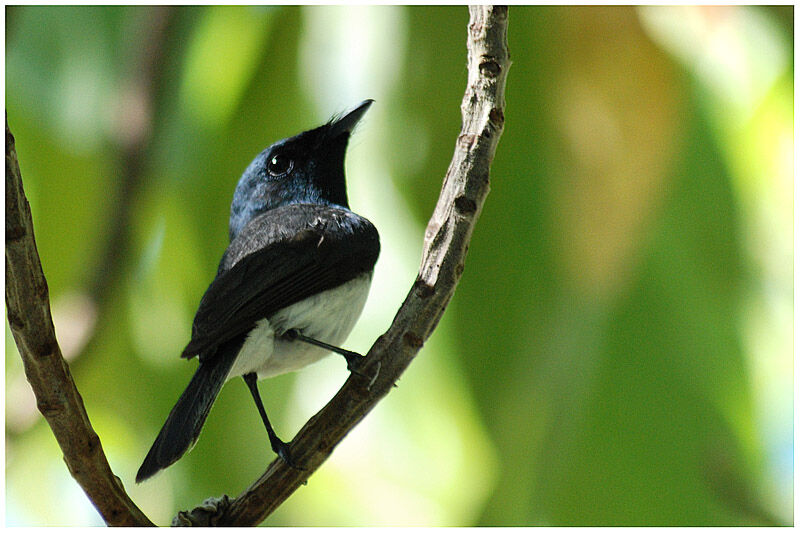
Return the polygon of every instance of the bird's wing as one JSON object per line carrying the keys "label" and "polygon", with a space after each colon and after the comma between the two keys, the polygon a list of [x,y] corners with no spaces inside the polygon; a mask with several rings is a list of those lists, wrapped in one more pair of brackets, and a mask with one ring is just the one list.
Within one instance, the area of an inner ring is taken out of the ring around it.
{"label": "bird's wing", "polygon": [[227,249],[218,274],[203,296],[193,324],[192,338],[181,356],[189,358],[199,354],[201,360],[212,358],[221,343],[248,332],[256,322],[287,306],[320,292],[333,288],[373,268],[379,252],[378,234],[370,222],[349,211],[317,206],[293,206],[295,209],[275,209],[249,222]]}

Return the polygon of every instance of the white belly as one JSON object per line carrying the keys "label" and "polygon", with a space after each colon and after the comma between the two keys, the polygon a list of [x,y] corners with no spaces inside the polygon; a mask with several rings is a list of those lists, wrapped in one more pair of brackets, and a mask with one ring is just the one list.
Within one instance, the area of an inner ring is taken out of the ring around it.
{"label": "white belly", "polygon": [[297,370],[321,359],[331,352],[299,340],[287,341],[280,338],[287,330],[296,329],[306,336],[336,346],[341,346],[354,326],[363,309],[369,290],[372,274],[364,274],[336,288],[320,293],[279,311],[269,319],[261,319],[247,337],[227,379],[253,372],[261,379]]}

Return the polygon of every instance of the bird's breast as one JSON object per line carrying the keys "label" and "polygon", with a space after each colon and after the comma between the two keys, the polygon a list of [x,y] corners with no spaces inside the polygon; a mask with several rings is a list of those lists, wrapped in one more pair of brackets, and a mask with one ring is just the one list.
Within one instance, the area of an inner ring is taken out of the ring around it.
{"label": "bird's breast", "polygon": [[331,352],[299,340],[287,341],[280,337],[289,329],[297,329],[305,336],[336,346],[341,346],[351,331],[362,311],[368,295],[372,273],[365,273],[339,286],[317,294],[279,310],[270,317],[258,321],[246,339],[229,374],[228,379],[255,371],[261,379],[297,370],[321,359]]}

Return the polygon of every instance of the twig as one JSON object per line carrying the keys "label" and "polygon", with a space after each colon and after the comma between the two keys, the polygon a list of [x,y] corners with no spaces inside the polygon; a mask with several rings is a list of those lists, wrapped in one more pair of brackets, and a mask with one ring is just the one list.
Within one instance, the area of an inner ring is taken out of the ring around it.
{"label": "twig", "polygon": [[6,300],[8,321],[23,361],[26,376],[35,393],[38,407],[50,426],[63,452],[65,461],[72,475],[81,486],[107,524],[119,526],[148,526],[153,525],[127,495],[120,480],[111,471],[100,442],[90,423],[81,397],[76,388],[55,336],[49,302],[49,293],[36,246],[30,208],[23,189],[14,140],[6,120]]}
{"label": "twig", "polygon": [[[464,260],[471,235],[489,190],[489,168],[504,125],[504,91],[507,72],[510,62],[507,47],[507,7],[491,6],[471,6],[468,39],[468,84],[462,103],[462,130],[457,142],[454,156],[446,175],[438,203],[426,231],[422,262],[417,279],[388,331],[377,340],[368,353],[363,373],[379,375],[370,388],[362,376],[351,376],[331,401],[304,426],[292,442],[292,455],[305,471],[289,467],[281,460],[275,460],[254,484],[232,501],[225,501],[209,524],[235,526],[255,525],[261,522],[303,483],[324,462],[347,433],[387,394],[433,332],[453,294],[464,268]],[[203,510],[208,517],[208,504]]]}
{"label": "twig", "polygon": [[111,196],[110,212],[115,213],[108,222],[108,232],[100,248],[103,252],[96,266],[91,269],[93,278],[88,280],[87,289],[90,296],[101,305],[105,304],[113,286],[118,281],[130,247],[134,200],[139,194],[144,182],[147,149],[152,140],[154,127],[153,118],[156,113],[158,86],[162,81],[165,69],[164,57],[169,27],[176,13],[174,6],[151,6],[144,13],[139,31],[142,35],[126,79],[120,88],[119,106],[116,111],[114,136],[119,159],[119,179],[113,181],[116,189]]}

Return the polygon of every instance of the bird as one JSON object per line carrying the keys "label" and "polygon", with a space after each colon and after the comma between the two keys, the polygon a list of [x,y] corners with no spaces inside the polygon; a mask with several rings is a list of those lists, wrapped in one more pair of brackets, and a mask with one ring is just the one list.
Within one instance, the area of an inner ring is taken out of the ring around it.
{"label": "bird", "polygon": [[368,99],[319,127],[276,142],[259,153],[244,171],[234,190],[229,223],[229,244],[220,261],[216,275],[202,297],[192,325],[191,338],[180,357],[200,360],[196,371],[169,414],[136,475],[137,484],[176,462],[196,443],[211,408],[224,383],[241,376],[249,390],[266,430],[272,450],[291,467],[299,468],[290,453],[289,445],[277,436],[267,416],[256,381],[300,369],[334,352],[344,356],[349,370],[358,375],[363,356],[340,347],[353,328],[365,305],[380,247],[378,231],[370,221],[350,210],[347,197],[344,163],[350,135],[374,100]]}

